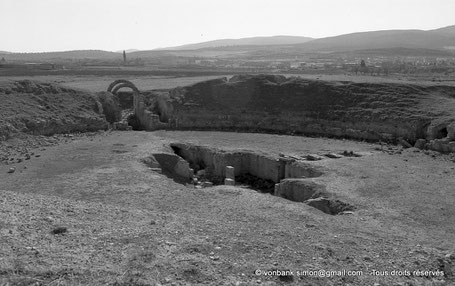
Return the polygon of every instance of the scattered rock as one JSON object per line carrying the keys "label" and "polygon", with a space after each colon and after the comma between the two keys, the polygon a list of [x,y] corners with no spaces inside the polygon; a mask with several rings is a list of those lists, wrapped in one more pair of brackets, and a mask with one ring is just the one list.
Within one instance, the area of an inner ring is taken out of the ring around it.
{"label": "scattered rock", "polygon": [[58,227],[57,227],[52,230],[52,234],[58,235],[56,234],[63,234],[68,232],[66,231],[68,231],[66,227],[60,227],[62,226]]}
{"label": "scattered rock", "polygon": [[352,151],[348,151],[346,150],[342,152],[341,155],[348,157],[361,157],[361,155],[356,153]]}
{"label": "scattered rock", "polygon": [[352,215],[355,213],[352,211],[343,211],[338,214],[340,215]]}
{"label": "scattered rock", "polygon": [[325,213],[332,215],[336,215],[346,211],[351,211],[356,208],[353,206],[341,201],[333,199],[329,199],[321,197],[318,198],[312,199],[308,199],[308,200],[304,202],[308,205],[318,209]]}
{"label": "scattered rock", "polygon": [[303,157],[305,158],[305,159],[309,161],[318,161],[323,159],[324,158],[320,156],[315,154],[309,154]]}
{"label": "scattered rock", "polygon": [[283,282],[292,282],[294,279],[293,275],[289,274],[289,275],[285,273],[289,272],[290,273],[292,272],[289,270],[284,270],[283,272],[286,274],[281,275],[278,276],[278,279]]}
{"label": "scattered rock", "polygon": [[411,144],[401,137],[399,139],[398,137],[398,142],[405,148],[409,148],[414,147]]}
{"label": "scattered rock", "polygon": [[204,181],[202,184],[202,185],[204,188],[209,187],[213,187],[213,183],[208,181]]}
{"label": "scattered rock", "polygon": [[425,144],[427,143],[425,139],[417,139],[417,140],[414,145],[414,147],[419,149],[423,149],[425,148]]}
{"label": "scattered rock", "polygon": [[334,153],[327,153],[323,155],[325,156],[332,159],[338,159],[343,157],[339,155]]}
{"label": "scattered rock", "polygon": [[205,176],[206,175],[206,171],[204,170],[198,170],[196,174],[197,176],[202,177],[200,176]]}
{"label": "scattered rock", "polygon": [[13,167],[9,169],[8,172],[9,173],[13,173],[17,170],[15,169],[17,168]]}

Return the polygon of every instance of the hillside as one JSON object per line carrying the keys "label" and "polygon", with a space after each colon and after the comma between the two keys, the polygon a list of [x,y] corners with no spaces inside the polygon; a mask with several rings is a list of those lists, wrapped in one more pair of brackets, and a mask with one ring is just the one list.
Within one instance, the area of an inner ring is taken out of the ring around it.
{"label": "hillside", "polygon": [[450,37],[454,37],[455,39],[455,25],[451,25],[453,26],[449,26],[433,30],[428,31],[430,32],[437,33],[443,35],[449,36]]}
{"label": "hillside", "polygon": [[[455,46],[455,25],[427,31],[419,30],[392,30],[361,32],[317,39],[307,37],[293,36],[254,37],[235,39],[224,39],[152,50],[138,50],[132,49],[126,50],[129,59],[139,58],[144,59],[158,59],[163,60],[180,57],[210,57],[229,58],[243,56],[248,57],[258,55],[265,57],[272,57],[277,54],[281,57],[293,57],[307,53],[322,52],[355,53],[360,52],[366,54],[392,55],[400,56],[404,55],[429,56],[453,56],[453,50]],[[113,52],[98,50],[79,50],[73,51],[38,53],[12,53],[0,51],[7,61],[23,61],[27,62],[42,61],[77,60],[115,60],[122,61],[121,55],[123,51]]]}
{"label": "hillside", "polygon": [[236,39],[223,39],[193,44],[189,44],[176,47],[163,48],[162,50],[192,50],[197,49],[218,47],[229,46],[254,46],[277,45],[289,45],[303,43],[313,40],[314,39],[309,37],[293,36],[272,36],[270,37],[252,37]]}
{"label": "hillside", "polygon": [[121,58],[118,53],[99,50],[77,50],[73,51],[52,52],[34,53],[8,53],[8,60],[11,61],[17,60],[20,61],[47,61],[67,59],[110,59]]}
{"label": "hillside", "polygon": [[123,53],[123,51],[128,54],[129,53],[138,52],[141,50],[135,49],[127,49],[126,50],[119,50],[114,52],[119,53]]}
{"label": "hillside", "polygon": [[372,49],[385,49],[398,48],[419,49],[442,50],[446,47],[451,46],[455,46],[455,37],[451,37],[438,33],[428,31],[416,30],[389,30],[385,31],[379,31],[355,33],[319,39],[307,43],[296,45],[303,51],[312,51],[316,50],[321,51],[346,51]]}

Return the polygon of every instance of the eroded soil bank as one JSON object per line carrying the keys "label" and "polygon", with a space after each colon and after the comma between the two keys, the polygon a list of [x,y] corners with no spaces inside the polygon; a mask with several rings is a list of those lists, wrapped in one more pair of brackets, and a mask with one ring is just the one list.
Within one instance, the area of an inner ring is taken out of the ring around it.
{"label": "eroded soil bank", "polygon": [[[101,136],[77,137],[67,143],[49,147],[39,151],[40,156],[14,164],[17,172],[7,173],[11,165],[0,165],[0,233],[0,282],[81,285],[179,285],[196,284],[215,285],[370,285],[450,285],[453,281],[454,204],[455,198],[453,191],[455,166],[448,155],[433,153],[427,154],[415,148],[401,149],[391,146],[319,138],[216,132],[115,132]],[[304,161],[325,173],[311,179],[341,200],[357,206],[355,212],[333,216],[305,204],[243,188],[221,185],[199,189],[186,187],[151,169],[140,160],[158,153],[173,153],[170,143],[183,140],[192,144],[233,152],[247,149],[279,158],[281,153],[287,156],[306,158],[311,154],[321,156],[327,153],[341,154],[345,151],[359,153],[361,157],[324,158],[316,161]],[[322,270],[327,271],[360,270],[362,275],[321,277],[297,276],[296,271]],[[268,276],[255,270],[294,270],[294,276]],[[433,271],[431,275],[376,275],[393,271]],[[55,234],[54,230],[64,228],[67,232]],[[437,271],[444,271],[445,276],[436,276]]]}
{"label": "eroded soil bank", "polygon": [[436,150],[444,152],[455,152],[455,108],[454,87],[437,85],[431,86],[406,83],[356,82],[313,80],[275,75],[239,75],[231,78],[220,78],[173,89],[147,98],[141,98],[135,107],[140,121],[147,130],[165,129],[249,131],[288,134],[313,135],[374,141],[382,141],[408,144],[412,146],[419,141],[416,147]]}

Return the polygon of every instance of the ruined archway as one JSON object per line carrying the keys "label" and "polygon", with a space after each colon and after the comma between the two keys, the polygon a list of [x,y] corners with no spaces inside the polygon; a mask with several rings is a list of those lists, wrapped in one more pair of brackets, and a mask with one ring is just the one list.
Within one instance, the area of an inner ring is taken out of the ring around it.
{"label": "ruined archway", "polygon": [[[150,96],[146,98],[133,83],[127,80],[119,79],[111,83],[108,87],[107,91],[117,97],[124,111],[129,109],[131,113],[127,115],[127,119],[128,125],[132,126],[133,130],[154,130],[168,127],[169,109],[164,101],[153,98],[155,95]],[[118,91],[123,88],[127,88],[132,89],[133,93],[120,92]],[[131,104],[121,104],[127,101]],[[161,122],[160,119],[165,119],[166,122]]]}
{"label": "ruined archway", "polygon": [[117,93],[119,89],[126,87],[127,87],[133,90],[133,92],[137,93],[139,94],[140,92],[138,88],[131,82],[127,80],[119,79],[120,80],[116,80],[109,85],[107,91],[112,93],[115,94]]}
{"label": "ruined archway", "polygon": [[[117,98],[122,109],[122,116],[124,121],[125,119],[129,126],[132,126],[133,130],[144,130],[137,115],[137,104],[139,100],[140,92],[138,88],[131,82],[123,79],[119,79],[114,81],[108,86],[107,91],[112,94]],[[128,88],[132,90],[132,92],[120,92],[118,91],[123,88]]]}

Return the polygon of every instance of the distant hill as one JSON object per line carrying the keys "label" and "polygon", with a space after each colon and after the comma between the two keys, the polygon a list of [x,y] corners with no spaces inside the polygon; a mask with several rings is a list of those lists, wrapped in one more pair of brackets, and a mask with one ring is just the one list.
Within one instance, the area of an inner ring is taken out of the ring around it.
{"label": "distant hill", "polygon": [[48,61],[66,59],[99,59],[103,60],[116,58],[120,57],[118,53],[111,52],[99,50],[76,50],[72,51],[55,52],[35,53],[8,53],[8,60],[29,61]]}
{"label": "distant hill", "polygon": [[400,51],[401,56],[404,50],[414,55],[444,55],[451,54],[453,49],[455,49],[455,25],[438,29],[426,31],[422,30],[390,30],[363,32],[347,34],[331,37],[316,39],[305,37],[284,36],[264,37],[257,37],[237,39],[225,39],[199,43],[167,48],[160,50],[173,51],[193,51],[205,49],[215,49],[218,51],[224,50],[233,52],[234,50],[250,52],[254,50],[266,48],[275,50],[274,47],[285,46],[287,51],[292,53],[311,52],[345,52],[360,51],[377,52],[387,54],[393,53],[393,51]]}
{"label": "distant hill", "polygon": [[278,45],[290,45],[304,43],[314,39],[309,37],[293,36],[272,36],[270,37],[254,37],[235,39],[223,39],[211,41],[185,45],[160,49],[161,50],[193,50],[197,49],[218,47],[231,46],[255,46]]}
{"label": "distant hill", "polygon": [[355,33],[313,40],[313,41],[297,45],[302,51],[334,51],[336,52],[358,50],[381,49],[403,48],[412,49],[444,50],[446,47],[455,46],[455,37],[451,37],[444,34],[433,31],[413,30],[387,30],[385,31],[378,31]]}
{"label": "distant hill", "polygon": [[[154,50],[140,50],[132,49],[124,50],[129,54],[128,59],[132,60],[136,58],[165,60],[189,57],[249,58],[254,57],[266,59],[293,57],[307,53],[331,52],[338,53],[348,53],[404,56],[408,55],[419,56],[453,56],[455,52],[455,25],[432,30],[390,30],[352,33],[331,37],[316,39],[307,37],[289,36],[255,37],[236,39],[225,39]],[[77,50],[73,51],[39,53],[13,53],[1,51],[2,56],[8,61],[37,62],[54,62],[80,60],[96,60],[100,62],[114,60],[124,60],[121,56],[123,50],[116,52],[111,52],[99,50]]]}
{"label": "distant hill", "polygon": [[451,25],[453,26],[449,26],[433,30],[428,31],[431,32],[432,32],[447,36],[451,37],[455,37],[455,25]]}
{"label": "distant hill", "polygon": [[141,50],[135,49],[125,49],[127,50],[119,50],[115,52],[118,53],[123,53],[123,51],[125,51],[127,53],[132,53],[140,51]]}
{"label": "distant hill", "polygon": [[338,52],[341,54],[361,55],[366,56],[387,56],[391,57],[396,56],[417,56],[415,57],[421,56],[434,57],[443,56],[441,57],[450,56],[454,56],[454,53],[449,50],[445,50],[423,49],[417,48],[413,49],[409,48],[381,48],[379,49],[354,50],[347,52]]}

